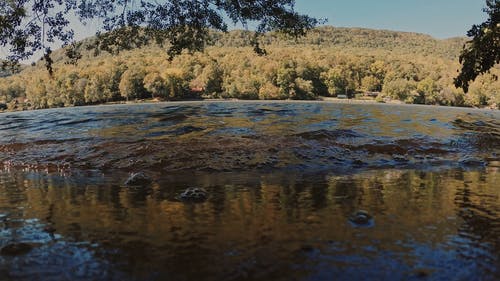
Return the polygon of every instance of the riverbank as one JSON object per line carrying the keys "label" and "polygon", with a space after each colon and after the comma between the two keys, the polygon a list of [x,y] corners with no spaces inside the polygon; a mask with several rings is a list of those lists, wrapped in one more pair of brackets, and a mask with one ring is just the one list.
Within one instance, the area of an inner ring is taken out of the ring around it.
{"label": "riverbank", "polygon": [[230,98],[226,99],[222,98],[218,99],[216,98],[181,100],[170,100],[172,101],[157,99],[145,99],[129,101],[116,101],[103,103],[77,106],[57,107],[37,109],[33,109],[25,107],[20,107],[13,110],[8,108],[7,106],[0,106],[0,113],[27,111],[52,109],[63,108],[73,108],[97,106],[128,104],[144,104],[167,103],[191,103],[214,102],[232,102],[255,103],[280,103],[284,102],[289,103],[317,102],[347,104],[380,104],[395,105],[418,106],[440,107],[447,108],[456,108],[471,109],[490,110],[497,111],[497,108],[487,107],[469,107],[463,106],[463,107],[436,105],[408,104],[398,100],[389,100],[381,102],[374,99],[361,99],[351,98],[353,99],[330,97],[319,97],[315,100],[253,100]]}

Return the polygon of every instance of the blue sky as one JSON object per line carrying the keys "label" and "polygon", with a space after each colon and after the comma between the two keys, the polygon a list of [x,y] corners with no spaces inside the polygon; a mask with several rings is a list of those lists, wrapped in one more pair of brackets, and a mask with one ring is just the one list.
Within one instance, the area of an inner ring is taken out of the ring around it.
{"label": "blue sky", "polygon": [[[480,23],[486,19],[486,15],[482,10],[485,5],[485,0],[296,0],[296,11],[315,17],[328,19],[327,25],[347,27],[360,27],[424,33],[441,39],[465,35],[472,25]],[[95,34],[92,25],[88,26],[74,25],[78,40]],[[0,50],[0,58],[6,56],[7,51],[3,46]]]}
{"label": "blue sky", "polygon": [[[328,18],[327,25],[346,27],[360,27],[424,33],[441,39],[459,36],[464,36],[473,24],[478,24],[484,21],[487,15],[482,10],[485,6],[485,0],[296,0],[296,11],[318,18]],[[78,39],[94,35],[95,31],[79,24],[75,26]],[[242,28],[240,24],[235,28]]]}
{"label": "blue sky", "polygon": [[480,23],[486,19],[486,15],[482,10],[485,6],[485,0],[296,0],[296,11],[316,17],[329,19],[327,25],[350,27],[360,27],[416,32],[429,34],[437,38],[446,38],[465,35],[472,25]]}

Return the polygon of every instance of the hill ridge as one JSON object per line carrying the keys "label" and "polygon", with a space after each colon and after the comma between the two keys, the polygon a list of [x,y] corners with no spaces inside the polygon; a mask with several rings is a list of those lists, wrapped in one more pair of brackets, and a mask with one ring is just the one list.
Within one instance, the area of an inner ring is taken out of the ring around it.
{"label": "hill ridge", "polygon": [[50,78],[42,61],[24,70],[19,74],[0,79],[0,104],[12,110],[93,104],[151,98],[170,100],[201,98],[278,99],[316,99],[321,96],[357,96],[361,98],[376,96],[378,101],[399,100],[406,103],[452,105],[500,108],[500,81],[492,78],[500,73],[499,67],[492,69],[492,73],[480,77],[471,87],[468,95],[453,86],[453,80],[459,67],[458,56],[466,39],[460,38],[451,40],[437,39],[425,34],[360,28],[323,26],[314,29],[305,36],[297,39],[285,37],[275,32],[263,34],[259,39],[268,52],[266,56],[257,56],[252,47],[253,32],[246,30],[234,30],[227,33],[213,32],[204,52],[184,53],[169,61],[164,47],[152,44],[113,55],[103,52],[96,57],[87,47],[95,38],[86,38],[79,47],[83,54],[77,65],[68,65],[63,49],[53,52],[54,76]]}

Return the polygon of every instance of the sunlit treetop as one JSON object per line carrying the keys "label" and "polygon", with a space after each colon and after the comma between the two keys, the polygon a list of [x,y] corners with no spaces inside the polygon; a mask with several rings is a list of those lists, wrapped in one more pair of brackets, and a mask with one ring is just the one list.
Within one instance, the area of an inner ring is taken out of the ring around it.
{"label": "sunlit treetop", "polygon": [[[319,23],[317,19],[297,13],[294,9],[295,0],[151,0],[2,0],[0,4],[0,46],[9,48],[8,62],[15,63],[30,58],[38,51],[43,50],[47,68],[51,71],[51,47],[58,43],[62,46],[74,45],[74,33],[69,22],[79,20],[83,25],[96,18],[102,21],[102,29],[96,31],[96,40],[92,47],[97,51],[107,51],[113,53],[128,49],[135,48],[154,42],[168,45],[167,52],[170,57],[177,55],[183,50],[198,51],[203,49],[209,36],[209,30],[227,31],[228,27],[225,19],[247,26],[251,24],[255,27],[257,36],[265,32],[276,30],[292,36],[301,36]],[[80,55],[71,48],[67,48],[67,54],[70,60],[77,60]],[[261,54],[266,52],[260,47],[256,36],[253,46],[256,52]]]}
{"label": "sunlit treetop", "polygon": [[487,72],[496,64],[500,63],[500,0],[487,0],[486,3],[487,7],[483,10],[488,14],[489,17],[483,24],[475,25],[468,31],[467,35],[473,39],[466,43],[460,57],[460,63],[462,64],[462,68],[455,80],[455,86],[461,88],[466,92],[468,91],[469,85],[474,80],[480,75]]}

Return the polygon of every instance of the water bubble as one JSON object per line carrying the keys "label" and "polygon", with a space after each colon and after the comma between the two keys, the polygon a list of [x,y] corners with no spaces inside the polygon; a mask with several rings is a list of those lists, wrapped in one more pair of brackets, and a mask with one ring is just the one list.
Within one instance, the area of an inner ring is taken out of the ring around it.
{"label": "water bubble", "polygon": [[360,227],[370,227],[374,226],[374,218],[366,211],[362,210],[358,210],[349,216],[348,220],[353,226]]}
{"label": "water bubble", "polygon": [[187,189],[179,195],[179,199],[183,201],[196,202],[201,202],[205,201],[208,197],[208,192],[204,189],[202,188],[192,187]]}
{"label": "water bubble", "polygon": [[142,186],[149,185],[152,181],[152,179],[148,176],[142,172],[138,172],[140,173],[134,173],[126,180],[125,185],[130,186]]}

